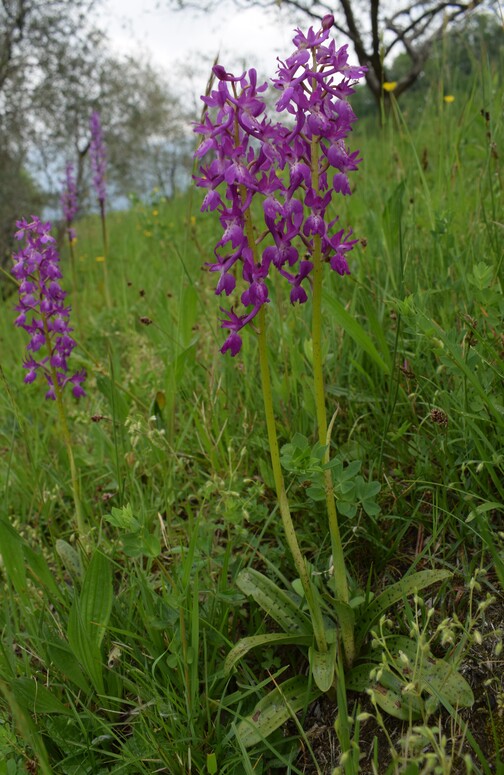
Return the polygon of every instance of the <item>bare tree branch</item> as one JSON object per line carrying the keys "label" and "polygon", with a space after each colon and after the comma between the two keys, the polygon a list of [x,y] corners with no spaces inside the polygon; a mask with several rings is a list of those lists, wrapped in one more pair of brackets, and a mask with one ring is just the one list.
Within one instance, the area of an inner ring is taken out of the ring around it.
{"label": "bare tree branch", "polygon": [[[368,67],[366,82],[378,103],[388,95],[383,93],[383,84],[387,79],[387,57],[395,50],[404,49],[410,61],[410,68],[398,84],[394,92],[396,97],[408,89],[418,78],[429,56],[432,46],[449,27],[478,7],[490,7],[495,0],[419,0],[408,2],[391,15],[386,14],[385,0],[296,0],[234,0],[235,5],[240,8],[255,6],[266,9],[281,6],[294,11],[296,15],[319,20],[331,12],[335,17],[334,29],[352,42],[359,63]],[[164,0],[180,9],[189,7],[201,10],[211,10],[219,0],[209,3],[192,0]]]}

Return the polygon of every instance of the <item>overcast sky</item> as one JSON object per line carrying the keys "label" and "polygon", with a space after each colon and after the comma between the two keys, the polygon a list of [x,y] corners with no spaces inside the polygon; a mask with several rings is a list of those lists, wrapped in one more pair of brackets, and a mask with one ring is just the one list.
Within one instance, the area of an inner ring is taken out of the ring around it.
{"label": "overcast sky", "polygon": [[[276,57],[280,55],[284,58],[290,51],[294,24],[286,22],[284,12],[281,24],[279,12],[274,10],[266,12],[256,8],[237,10],[229,0],[225,4],[216,1],[218,10],[206,15],[191,10],[175,11],[161,0],[157,3],[153,0],[105,0],[102,13],[102,22],[116,50],[121,53],[145,54],[154,63],[175,75],[179,69],[187,61],[193,70],[201,70],[200,90],[204,90],[209,70],[208,60],[212,59],[220,50],[220,62],[230,71],[238,71],[246,60],[247,67],[254,66],[264,78],[273,76],[276,68]],[[202,55],[208,59],[205,64]]]}

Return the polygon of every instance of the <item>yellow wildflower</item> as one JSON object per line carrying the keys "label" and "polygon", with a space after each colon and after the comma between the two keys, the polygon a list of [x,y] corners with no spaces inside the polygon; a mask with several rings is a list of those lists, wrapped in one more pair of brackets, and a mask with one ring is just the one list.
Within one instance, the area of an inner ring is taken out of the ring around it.
{"label": "yellow wildflower", "polygon": [[453,95],[445,95],[444,98],[443,97],[445,103],[450,103],[454,102],[455,98]]}
{"label": "yellow wildflower", "polygon": [[97,256],[95,260],[97,260],[95,261],[101,263],[105,262],[105,256]]}
{"label": "yellow wildflower", "polygon": [[397,84],[396,80],[391,82],[384,82],[383,85],[383,89],[388,92],[392,92],[396,89],[397,85]]}

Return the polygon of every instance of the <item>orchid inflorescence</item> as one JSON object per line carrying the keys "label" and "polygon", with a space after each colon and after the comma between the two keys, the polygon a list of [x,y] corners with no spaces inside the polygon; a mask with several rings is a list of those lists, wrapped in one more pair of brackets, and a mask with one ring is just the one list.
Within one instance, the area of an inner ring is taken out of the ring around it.
{"label": "orchid inflorescence", "polygon": [[[351,194],[347,173],[356,169],[360,159],[346,147],[345,140],[356,118],[346,99],[354,90],[355,81],[364,75],[366,68],[348,65],[347,45],[337,50],[333,40],[327,41],[335,18],[326,15],[317,33],[311,27],[306,36],[298,29],[293,40],[296,50],[285,62],[280,61],[273,87],[281,93],[275,105],[277,113],[288,114],[286,122],[268,120],[263,96],[268,84],[258,84],[255,69],[234,77],[218,64],[212,69],[219,86],[202,99],[205,104],[204,114],[194,130],[203,137],[195,156],[201,159],[211,152],[213,159],[201,167],[195,184],[207,190],[201,210],[218,211],[223,233],[214,250],[215,260],[206,266],[219,275],[215,293],[230,295],[236,288],[236,269],[241,263],[243,279],[247,285],[240,298],[245,310],[240,313],[220,308],[226,317],[221,325],[230,332],[221,350],[235,356],[242,347],[240,331],[255,318],[261,307],[270,300],[266,281],[273,265],[290,286],[290,302],[305,303],[308,297],[304,285],[312,270],[314,250],[340,275],[350,274],[346,256],[356,243],[351,230],[334,229],[339,217],[329,219],[328,212],[334,193]],[[253,227],[249,213],[254,199],[260,197],[265,228],[260,234]]]}
{"label": "orchid inflorescence", "polygon": [[[30,383],[36,379],[39,370],[43,373],[49,386],[45,398],[54,400],[67,384],[72,384],[72,394],[77,398],[86,395],[82,385],[86,377],[85,369],[68,374],[68,359],[77,343],[70,335],[73,329],[69,326],[70,307],[65,305],[66,292],[61,289],[60,280],[62,276],[59,264],[60,258],[55,246],[55,239],[50,235],[51,224],[42,222],[38,217],[32,216],[32,221],[22,220],[16,222],[17,230],[15,237],[18,241],[25,240],[25,246],[14,255],[13,275],[19,282],[19,303],[15,306],[19,314],[15,321],[16,325],[26,330],[31,335],[27,348],[30,354],[23,365],[27,372],[23,382]],[[44,347],[47,353],[43,358],[35,357]]]}
{"label": "orchid inflorescence", "polygon": [[97,196],[100,207],[103,210],[106,198],[106,171],[107,155],[105,143],[103,137],[100,115],[96,110],[91,115],[89,124],[91,136],[89,151],[90,155],[90,160],[93,177],[93,183]]}
{"label": "orchid inflorescence", "polygon": [[78,197],[77,186],[74,174],[74,166],[69,162],[66,166],[64,186],[61,196],[60,201],[67,229],[68,238],[71,243],[75,239],[75,230],[73,224],[78,211]]}

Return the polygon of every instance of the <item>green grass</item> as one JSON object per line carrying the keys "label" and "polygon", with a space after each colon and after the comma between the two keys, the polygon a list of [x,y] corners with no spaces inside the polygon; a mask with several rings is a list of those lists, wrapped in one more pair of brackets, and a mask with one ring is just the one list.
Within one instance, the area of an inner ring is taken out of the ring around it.
{"label": "green grass", "polygon": [[[436,610],[426,630],[438,655],[451,654],[475,688],[478,714],[446,707],[420,724],[389,722],[369,700],[346,697],[353,725],[339,722],[333,759],[313,737],[310,711],[254,748],[245,750],[233,731],[287,666],[287,676],[305,668],[297,651],[264,649],[247,657],[232,676],[224,674],[224,657],[241,637],[266,632],[264,618],[234,585],[238,572],[249,565],[292,580],[293,573],[275,507],[259,381],[256,337],[248,335],[236,360],[218,354],[223,338],[211,279],[201,268],[213,249],[219,228],[212,217],[200,214],[194,194],[109,215],[109,278],[113,307],[104,302],[99,223],[91,217],[78,224],[77,263],[78,293],[72,300],[77,347],[72,358],[88,370],[87,399],[67,404],[85,509],[104,562],[97,566],[76,554],[71,482],[54,406],[44,401],[41,385],[23,385],[21,364],[25,335],[13,327],[12,297],[0,309],[2,352],[0,404],[1,602],[0,613],[0,774],[27,773],[36,761],[42,773],[270,773],[331,772],[342,750],[355,752],[341,771],[353,773],[360,746],[362,772],[419,773],[437,762],[440,772],[488,772],[503,769],[502,679],[498,665],[502,622],[504,477],[502,230],[502,85],[484,73],[472,91],[447,104],[431,93],[418,117],[395,112],[382,130],[370,123],[357,126],[351,141],[365,159],[354,179],[355,195],[338,203],[340,218],[363,240],[352,256],[352,277],[327,276],[325,292],[326,376],[329,414],[339,409],[333,434],[334,453],[361,462],[364,479],[380,481],[380,514],[343,519],[343,536],[355,585],[379,591],[411,569],[448,568],[456,573],[426,604],[405,600],[390,613],[395,631],[405,634],[430,606]],[[314,405],[305,375],[311,371],[308,308],[291,308],[278,286],[268,311],[277,419],[282,444],[298,432],[315,441]],[[288,483],[294,518],[304,550],[319,574],[328,570],[330,550],[323,512],[294,477]],[[324,705],[324,721],[330,730],[337,714],[336,698]],[[487,662],[483,677],[476,667]]]}

